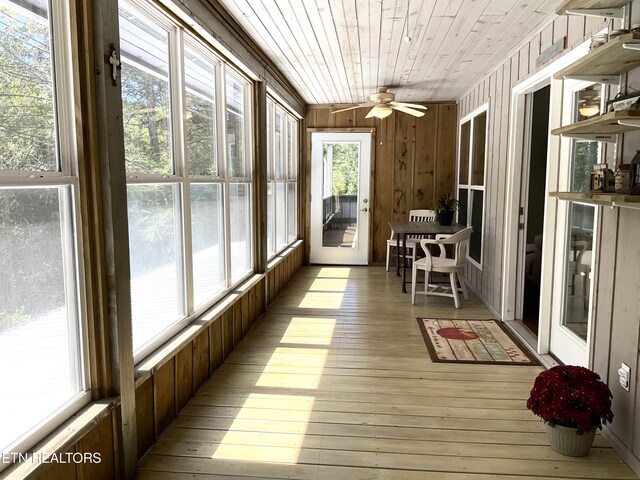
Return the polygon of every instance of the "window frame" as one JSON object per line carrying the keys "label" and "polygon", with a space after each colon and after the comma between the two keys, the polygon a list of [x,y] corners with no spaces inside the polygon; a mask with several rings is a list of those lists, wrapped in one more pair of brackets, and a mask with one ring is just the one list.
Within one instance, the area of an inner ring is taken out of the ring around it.
{"label": "window frame", "polygon": [[[254,130],[252,124],[254,112],[252,108],[254,93],[252,80],[224,59],[213,47],[190,32],[172,17],[161,11],[157,5],[136,0],[126,1],[167,31],[168,37],[168,70],[171,137],[172,174],[129,172],[126,176],[126,185],[178,185],[174,206],[175,222],[179,227],[176,237],[176,258],[180,273],[176,281],[178,288],[178,310],[183,309],[184,316],[178,317],[167,327],[146,340],[134,352],[134,363],[138,363],[200,316],[255,272],[255,211],[253,199],[254,172],[253,167]],[[215,114],[217,175],[190,175],[186,133],[186,70],[183,53],[186,46],[215,65]],[[224,233],[219,237],[224,241],[225,258],[220,260],[220,267],[224,269],[225,287],[217,291],[199,305],[195,305],[193,250],[191,191],[192,184],[221,184]],[[244,108],[243,123],[245,175],[240,177],[227,176],[226,115],[227,109],[226,86],[227,75],[244,87]],[[232,280],[231,251],[230,184],[246,184],[249,196],[250,215],[246,222],[250,229],[247,239],[250,245],[249,269],[237,278]]]}
{"label": "window frame", "polygon": [[[72,415],[92,400],[90,369],[90,347],[87,318],[86,277],[84,262],[83,225],[81,210],[75,105],[72,42],[69,3],[63,0],[49,0],[49,28],[51,45],[52,83],[56,159],[58,163],[58,171],[14,170],[0,171],[0,190],[56,188],[67,191],[59,194],[59,205],[65,300],[67,311],[67,327],[73,334],[69,334],[69,359],[76,392],[43,420],[29,429],[7,446],[7,452],[24,453],[51,433]],[[0,472],[13,464],[0,462]]]}
{"label": "window frame", "polygon": [[[482,224],[480,252],[480,262],[470,256],[470,250],[467,251],[467,261],[481,271],[483,270],[484,250],[485,245],[486,207],[487,160],[490,123],[489,108],[489,102],[486,102],[459,120],[458,125],[458,152],[456,164],[456,184],[457,198],[460,199],[460,191],[464,189],[468,192],[467,197],[466,223],[465,226],[472,226],[473,200],[474,195],[473,192],[482,192]],[[483,168],[483,180],[482,185],[476,185],[472,183],[473,177],[475,140],[474,131],[476,119],[483,114],[485,114],[485,137],[483,159],[484,163]],[[468,159],[467,184],[460,183],[461,163],[462,152],[465,147],[468,153]],[[470,133],[468,146],[462,145],[462,127],[469,122]],[[459,221],[460,212],[458,210],[457,217]]]}
{"label": "window frame", "polygon": [[[273,218],[273,225],[270,237],[267,228],[267,246],[271,241],[272,251],[267,247],[267,260],[270,261],[292,245],[299,237],[298,206],[299,162],[300,158],[299,151],[300,119],[293,110],[273,95],[268,92],[267,97],[267,135],[268,139],[267,162],[267,173],[266,177],[267,187],[271,187],[273,198],[271,207]],[[285,208],[283,213],[284,217],[284,243],[278,245],[277,240],[278,231],[277,188],[277,184],[284,185]],[[278,177],[276,174],[276,144],[275,119],[277,114],[281,114],[282,121],[281,126],[282,141],[280,148],[281,152],[280,160],[282,162]],[[290,226],[289,217],[291,205],[288,192],[290,185],[294,185],[295,194],[293,204],[294,212],[295,234],[293,239],[289,237]],[[290,166],[288,155],[291,151],[293,158]],[[292,146],[289,145],[289,134],[291,130]],[[269,208],[266,215],[270,215]]]}

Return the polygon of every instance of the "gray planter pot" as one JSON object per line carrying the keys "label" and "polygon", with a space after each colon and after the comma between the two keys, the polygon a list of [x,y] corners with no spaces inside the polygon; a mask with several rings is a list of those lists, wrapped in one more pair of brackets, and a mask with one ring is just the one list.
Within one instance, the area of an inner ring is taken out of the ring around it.
{"label": "gray planter pot", "polygon": [[558,425],[551,426],[547,423],[547,432],[551,448],[555,451],[563,455],[575,457],[584,456],[588,454],[595,437],[595,429],[582,435],[577,435],[577,429]]}

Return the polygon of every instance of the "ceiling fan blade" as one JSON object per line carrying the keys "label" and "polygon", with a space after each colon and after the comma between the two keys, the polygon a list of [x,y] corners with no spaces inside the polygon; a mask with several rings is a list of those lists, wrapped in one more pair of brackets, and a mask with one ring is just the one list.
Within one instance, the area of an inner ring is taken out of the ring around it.
{"label": "ceiling fan blade", "polygon": [[366,102],[368,103],[358,104],[358,105],[342,109],[333,111],[331,113],[333,114],[351,110],[363,107],[367,107],[372,106],[375,104],[372,102]]}
{"label": "ceiling fan blade", "polygon": [[400,106],[412,108],[416,109],[427,110],[427,107],[419,104],[407,103],[398,102],[392,101],[391,104],[395,106]]}
{"label": "ceiling fan blade", "polygon": [[366,118],[371,118],[375,116],[375,108],[372,108],[367,114],[365,117]]}
{"label": "ceiling fan blade", "polygon": [[392,107],[393,109],[412,115],[416,117],[421,117],[425,115],[425,113],[417,110],[400,105],[396,104],[393,104]]}

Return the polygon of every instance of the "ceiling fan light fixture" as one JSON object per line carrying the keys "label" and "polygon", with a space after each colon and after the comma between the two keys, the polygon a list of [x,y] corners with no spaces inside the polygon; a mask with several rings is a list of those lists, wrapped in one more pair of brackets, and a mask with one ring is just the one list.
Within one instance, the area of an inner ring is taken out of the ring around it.
{"label": "ceiling fan light fixture", "polygon": [[595,103],[585,103],[585,104],[579,107],[579,114],[585,117],[590,117],[596,115],[600,110],[599,106]]}
{"label": "ceiling fan light fixture", "polygon": [[372,116],[377,117],[375,118],[383,119],[387,117],[391,114],[393,110],[391,107],[385,106],[377,106],[373,108],[372,112]]}

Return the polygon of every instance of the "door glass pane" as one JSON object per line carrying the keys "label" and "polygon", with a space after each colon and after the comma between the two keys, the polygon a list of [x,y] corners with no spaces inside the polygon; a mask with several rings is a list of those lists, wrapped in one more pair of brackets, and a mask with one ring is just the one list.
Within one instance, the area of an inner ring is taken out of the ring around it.
{"label": "door glass pane", "polygon": [[190,175],[201,175],[218,176],[216,126],[215,82],[216,74],[216,65],[209,61],[194,48],[185,43],[184,59],[185,65],[185,122],[186,146]]}
{"label": "door glass pane", "polygon": [[460,149],[459,176],[459,185],[466,185],[470,182],[468,181],[469,171],[469,156],[471,133],[471,121],[467,121],[461,126]]}
{"label": "door glass pane", "polygon": [[0,1],[0,146],[0,170],[59,171],[56,150],[56,125],[54,111],[53,81],[51,51],[51,39],[49,29],[49,9],[47,1],[10,1]]}
{"label": "door glass pane", "polygon": [[240,277],[249,272],[252,267],[251,248],[251,209],[250,184],[230,184],[230,209],[231,229],[230,233],[231,245],[231,263],[232,283],[235,283]]}
{"label": "door glass pane", "polygon": [[2,381],[0,396],[0,451],[52,414],[83,388],[79,338],[79,322],[76,309],[76,286],[75,269],[64,268],[76,262],[64,245],[72,245],[72,228],[66,228],[65,216],[71,197],[69,187],[0,189],[0,288],[0,377]]}
{"label": "door glass pane", "polygon": [[168,33],[144,14],[126,2],[120,0],[120,27],[122,58],[122,68],[121,77],[126,169],[128,173],[173,174],[170,117],[170,107]]}
{"label": "door glass pane", "polygon": [[358,198],[359,165],[360,147],[358,143],[324,143],[323,148],[323,232],[322,247],[333,247],[357,248]]}
{"label": "door glass pane", "polygon": [[181,264],[178,260],[180,234],[176,209],[177,185],[166,184],[158,185],[134,185],[127,186],[130,253],[132,316],[133,326],[133,346],[135,352],[186,313],[180,301],[179,290],[184,283]]}
{"label": "door glass pane", "polygon": [[196,307],[203,303],[225,287],[224,221],[223,208],[222,184],[192,184],[190,189],[191,201],[191,214],[193,265],[194,302]]}
{"label": "door glass pane", "polygon": [[474,185],[484,185],[484,179],[485,156],[486,134],[486,129],[487,113],[483,112],[474,118],[473,135],[473,153],[472,176],[471,183]]}
{"label": "door glass pane", "polygon": [[590,301],[589,295],[592,276],[592,266],[593,234],[595,214],[595,207],[571,202],[569,207],[568,218],[569,227],[565,245],[565,270],[566,274],[564,290],[564,313],[561,324],[586,341],[587,336],[588,316]]}
{"label": "door glass pane", "polygon": [[573,165],[571,181],[571,191],[582,192],[586,192],[590,191],[591,174],[594,164],[598,163],[600,156],[601,142],[595,141],[582,141],[576,140],[573,144]]}

